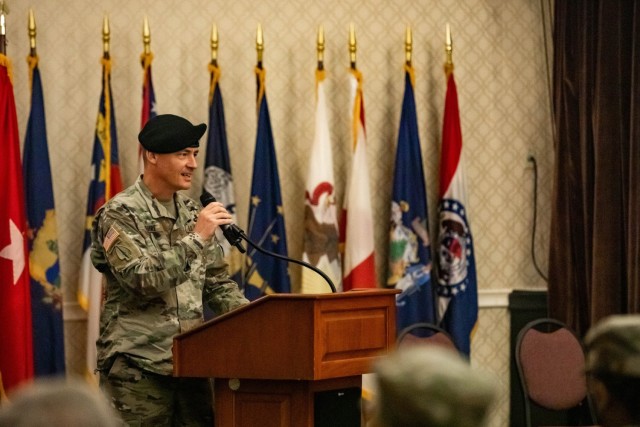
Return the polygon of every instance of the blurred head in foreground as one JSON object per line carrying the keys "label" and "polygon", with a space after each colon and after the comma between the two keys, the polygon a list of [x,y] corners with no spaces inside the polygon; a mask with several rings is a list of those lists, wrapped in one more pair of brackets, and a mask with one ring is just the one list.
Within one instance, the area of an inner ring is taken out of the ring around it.
{"label": "blurred head in foreground", "polygon": [[68,380],[56,379],[54,380],[40,380],[25,386],[9,396],[9,402],[0,407],[0,427],[114,427],[121,426],[117,417],[97,389],[92,388],[86,383],[79,380]]}
{"label": "blurred head in foreground", "polygon": [[439,346],[420,345],[404,347],[378,362],[373,369],[377,375],[376,410],[376,422],[378,427],[459,427],[482,426],[495,395],[496,391],[495,383],[489,376],[472,368],[458,353]]}
{"label": "blurred head in foreground", "polygon": [[640,424],[640,315],[616,315],[605,318],[589,330],[585,337],[586,363],[586,369],[588,376],[588,386],[594,402],[599,422],[606,427]]}

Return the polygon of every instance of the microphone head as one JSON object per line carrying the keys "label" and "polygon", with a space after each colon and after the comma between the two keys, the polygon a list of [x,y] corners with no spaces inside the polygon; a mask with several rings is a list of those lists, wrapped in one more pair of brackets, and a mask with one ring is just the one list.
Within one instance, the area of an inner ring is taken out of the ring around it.
{"label": "microphone head", "polygon": [[206,206],[211,203],[217,201],[215,197],[210,193],[207,191],[203,189],[202,193],[200,197],[200,200],[203,207]]}

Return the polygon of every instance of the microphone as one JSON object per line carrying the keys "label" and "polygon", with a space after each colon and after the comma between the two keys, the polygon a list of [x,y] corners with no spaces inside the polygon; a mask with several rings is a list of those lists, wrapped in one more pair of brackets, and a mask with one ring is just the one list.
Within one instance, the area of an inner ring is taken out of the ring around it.
{"label": "microphone", "polygon": [[[229,243],[237,248],[241,253],[245,253],[246,251],[242,244],[241,239],[242,230],[234,224],[224,224],[219,226],[220,227],[226,239]],[[203,190],[200,199],[202,206],[204,207],[211,203],[216,201],[216,198],[211,194],[205,190]]]}
{"label": "microphone", "polygon": [[[262,248],[250,240],[242,230],[236,224],[225,225],[220,226],[226,239],[234,246],[236,246],[242,253],[246,252],[239,239],[245,240],[247,243],[258,251],[269,256],[277,258],[288,262],[292,262],[308,268],[320,275],[328,284],[331,289],[332,293],[336,293],[337,289],[331,280],[323,271],[312,265],[306,262],[281,255]],[[204,189],[199,199],[204,207],[205,206],[216,201],[215,197]]]}

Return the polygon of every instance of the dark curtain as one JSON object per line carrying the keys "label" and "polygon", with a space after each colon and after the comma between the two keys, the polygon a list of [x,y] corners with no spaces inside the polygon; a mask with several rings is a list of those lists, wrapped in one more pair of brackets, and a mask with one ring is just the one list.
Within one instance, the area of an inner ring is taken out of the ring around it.
{"label": "dark curtain", "polygon": [[640,312],[640,1],[604,0],[595,1],[555,0],[553,91],[554,95],[555,153],[549,268],[549,315],[565,322],[582,336],[590,326],[609,314]]}

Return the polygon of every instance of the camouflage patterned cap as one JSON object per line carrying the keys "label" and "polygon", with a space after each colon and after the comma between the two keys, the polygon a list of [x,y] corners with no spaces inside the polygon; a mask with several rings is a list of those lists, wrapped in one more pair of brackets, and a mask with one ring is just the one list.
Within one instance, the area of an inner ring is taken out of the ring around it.
{"label": "camouflage patterned cap", "polygon": [[150,119],[145,125],[138,136],[138,140],[145,149],[151,152],[158,153],[172,153],[180,151],[188,147],[199,147],[199,140],[205,132],[207,127],[204,123],[198,125],[194,125],[184,118],[171,114],[163,114]]}
{"label": "camouflage patterned cap", "polygon": [[640,378],[640,315],[614,315],[604,319],[591,328],[585,337],[586,357],[586,371],[598,374],[610,374]]}
{"label": "camouflage patterned cap", "polygon": [[496,384],[487,374],[471,367],[467,361],[451,350],[437,346],[418,345],[401,348],[389,356],[378,361],[374,367],[374,371],[377,375],[376,409],[380,426],[469,427],[483,425],[490,406],[496,394]]}

